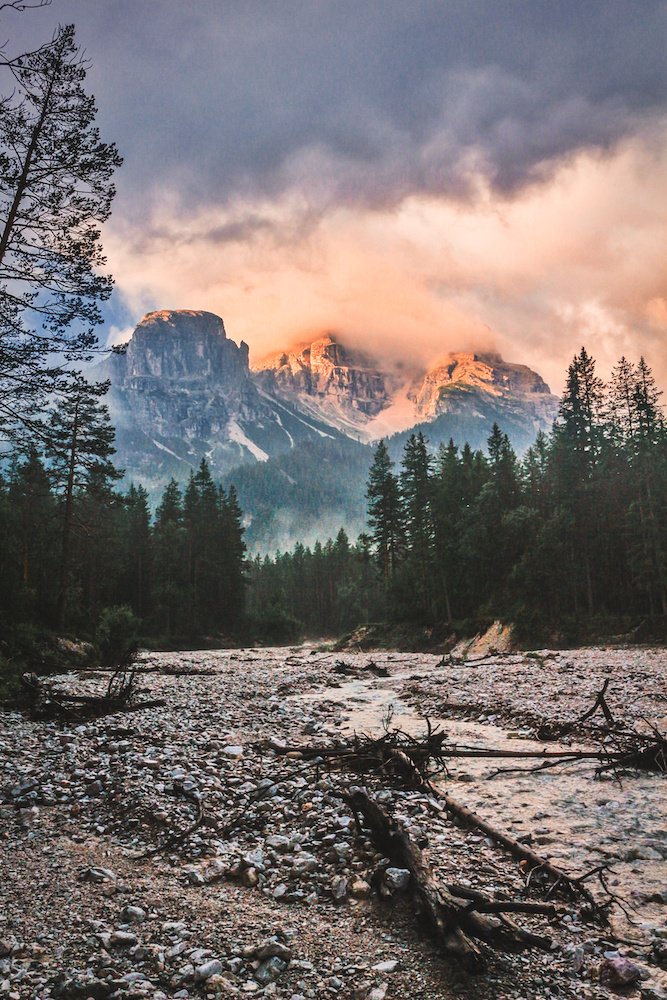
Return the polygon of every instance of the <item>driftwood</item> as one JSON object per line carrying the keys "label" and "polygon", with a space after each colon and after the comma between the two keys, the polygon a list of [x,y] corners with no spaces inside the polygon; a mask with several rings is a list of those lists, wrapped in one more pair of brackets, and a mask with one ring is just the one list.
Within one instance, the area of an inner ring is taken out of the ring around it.
{"label": "driftwood", "polygon": [[[400,731],[387,732],[378,739],[356,736],[348,743],[331,746],[286,746],[272,742],[268,745],[277,753],[298,752],[302,758],[336,764],[354,772],[390,778],[404,788],[420,790],[440,802],[463,824],[480,830],[520,861],[528,885],[535,882],[546,883],[547,898],[559,893],[584,900],[585,905],[582,916],[605,923],[610,906],[619,900],[610,890],[605,880],[608,865],[602,865],[580,875],[570,874],[491,824],[446,793],[441,792],[431,783],[431,772],[433,765],[444,769],[446,756],[504,757],[509,756],[543,756],[538,752],[524,752],[475,750],[459,751],[444,744],[444,734],[432,728],[429,723],[429,733],[421,741]],[[575,759],[600,759],[600,754],[572,751],[570,755],[546,755],[557,757],[555,763]],[[596,876],[606,894],[600,902],[596,899],[588,885]]]}
{"label": "driftwood", "polygon": [[[387,774],[394,773],[404,781],[415,778],[415,771],[423,779],[435,770],[446,771],[448,761],[456,759],[487,759],[494,760],[539,761],[535,770],[586,761],[597,762],[596,776],[609,771],[631,769],[667,772],[667,737],[654,728],[647,734],[628,729],[614,733],[614,750],[605,745],[594,750],[511,750],[462,746],[446,743],[446,733],[431,725],[427,718],[427,736],[418,739],[398,729],[387,731],[377,739],[355,734],[349,741],[320,746],[306,746],[298,744],[283,746],[269,741],[268,747],[279,753],[298,753],[305,759],[321,758],[364,773],[375,770]],[[418,779],[416,788],[422,783]]]}
{"label": "driftwood", "polygon": [[70,719],[95,718],[120,711],[132,711],[164,705],[165,701],[161,699],[137,701],[136,679],[137,675],[136,659],[137,651],[133,647],[116,666],[109,679],[106,690],[103,694],[91,695],[73,694],[56,688],[49,682],[33,673],[23,674],[22,683],[29,696],[31,713],[34,717],[50,719]]}
{"label": "driftwood", "polygon": [[364,664],[358,666],[351,664],[343,659],[335,660],[333,669],[336,674],[344,676],[361,676],[369,673],[377,677],[385,678],[390,676],[386,666],[378,665],[375,661],[371,660]]}
{"label": "driftwood", "polygon": [[163,842],[143,853],[138,857],[149,857],[167,850],[184,841],[196,831],[203,824],[205,816],[204,804],[202,796],[186,789],[181,782],[174,782],[174,792],[191,802],[195,807],[195,816],[191,823],[182,830],[175,830],[168,834]]}
{"label": "driftwood", "polygon": [[[490,900],[481,893],[438,883],[423,853],[403,823],[390,816],[364,789],[352,789],[345,799],[356,816],[359,830],[362,818],[376,847],[398,866],[410,872],[414,897],[418,911],[425,921],[430,932],[444,952],[460,961],[466,971],[474,973],[484,971],[486,962],[477,941],[482,941],[504,950],[517,951],[530,947],[552,950],[553,944],[551,937],[534,933],[516,925],[506,914],[519,911],[545,913],[544,906],[531,907],[522,902]],[[553,916],[554,908],[547,908],[546,912]]]}
{"label": "driftwood", "polygon": [[558,889],[569,895],[582,897],[590,908],[590,915],[605,919],[607,908],[612,899],[599,903],[584,883],[607,866],[603,866],[581,876],[574,876],[567,873],[514,838],[498,829],[448,794],[438,796],[444,804],[449,812],[465,825],[479,830],[508,851],[515,857],[521,861],[529,884],[532,875],[546,876],[550,883],[546,894],[551,897]]}
{"label": "driftwood", "polygon": [[581,715],[577,722],[582,723],[594,716],[599,709],[602,713],[609,726],[616,726],[616,721],[606,701],[605,695],[609,685],[610,679],[608,676],[604,681],[603,686],[597,694],[592,707],[587,711]]}

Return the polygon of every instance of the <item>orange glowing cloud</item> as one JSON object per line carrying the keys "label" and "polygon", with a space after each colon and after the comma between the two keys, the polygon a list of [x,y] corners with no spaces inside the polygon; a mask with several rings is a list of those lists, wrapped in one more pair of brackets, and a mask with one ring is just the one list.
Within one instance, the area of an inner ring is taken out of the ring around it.
{"label": "orange glowing cloud", "polygon": [[393,209],[331,207],[317,212],[294,192],[271,200],[242,201],[186,215],[167,191],[148,231],[137,232],[127,223],[112,222],[104,239],[118,288],[135,317],[152,308],[193,308],[210,310],[223,316],[230,337],[247,341],[255,358],[330,329],[359,346],[408,364],[429,361],[450,350],[496,348],[508,359],[522,361],[539,370],[558,392],[568,360],[583,342],[598,359],[604,375],[623,353],[635,358],[643,352],[663,384],[667,385],[667,279],[664,266],[667,211],[664,189],[667,141],[622,146],[612,155],[582,153],[562,166],[548,182],[530,187],[512,199],[501,199],[480,184],[477,199],[463,204],[429,195],[407,197]]}

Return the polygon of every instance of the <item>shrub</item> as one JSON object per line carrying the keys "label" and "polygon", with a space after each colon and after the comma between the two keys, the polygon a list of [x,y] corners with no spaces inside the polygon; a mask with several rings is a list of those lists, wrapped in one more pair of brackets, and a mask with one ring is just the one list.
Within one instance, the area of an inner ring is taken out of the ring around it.
{"label": "shrub", "polygon": [[96,633],[96,641],[100,662],[104,666],[114,666],[119,664],[131,654],[137,648],[137,639],[140,622],[128,605],[119,605],[105,608],[100,616]]}

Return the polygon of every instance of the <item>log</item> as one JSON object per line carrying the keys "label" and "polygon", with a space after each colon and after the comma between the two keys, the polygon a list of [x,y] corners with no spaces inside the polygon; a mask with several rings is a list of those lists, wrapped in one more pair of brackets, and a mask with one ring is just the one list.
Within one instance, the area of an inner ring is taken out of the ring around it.
{"label": "log", "polygon": [[441,794],[437,797],[444,803],[447,809],[466,825],[478,829],[506,849],[515,857],[524,862],[528,871],[540,872],[549,876],[553,884],[550,891],[561,888],[573,895],[583,897],[595,913],[600,913],[601,907],[579,877],[570,875],[511,836],[499,830],[487,821],[448,794]]}
{"label": "log", "polygon": [[101,695],[86,695],[69,693],[55,688],[34,673],[25,673],[21,680],[30,695],[32,712],[46,718],[52,717],[69,719],[97,717],[122,711],[136,711],[147,708],[159,707],[166,703],[164,699],[152,699],[144,701],[137,701],[134,696],[134,671],[119,670],[112,675],[106,693]]}
{"label": "log", "polygon": [[535,934],[519,927],[506,917],[491,918],[478,911],[482,905],[491,906],[497,914],[512,908],[501,901],[491,901],[476,892],[474,899],[458,896],[447,886],[438,883],[423,853],[411,836],[404,824],[390,816],[364,789],[355,788],[345,798],[356,817],[362,816],[376,846],[398,866],[410,871],[416,904],[432,935],[446,954],[457,959],[468,973],[484,972],[486,961],[477,939],[504,950],[517,951],[531,946],[549,950],[554,946],[550,937]]}

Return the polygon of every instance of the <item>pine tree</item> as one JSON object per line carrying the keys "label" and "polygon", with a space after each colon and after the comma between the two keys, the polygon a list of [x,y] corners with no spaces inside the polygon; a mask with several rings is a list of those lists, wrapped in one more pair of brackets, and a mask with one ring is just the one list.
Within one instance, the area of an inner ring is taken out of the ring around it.
{"label": "pine tree", "polygon": [[220,606],[218,611],[221,628],[237,632],[245,615],[246,567],[246,546],[244,540],[243,514],[239,504],[236,490],[232,484],[226,494],[222,487],[218,487],[218,498],[220,522],[220,550],[218,556],[221,582],[220,591]]}
{"label": "pine tree", "polygon": [[124,593],[118,598],[123,569],[122,528],[124,509],[124,498],[113,488],[116,475],[109,475],[104,463],[93,465],[87,474],[83,486],[76,493],[74,511],[75,530],[72,534],[71,563],[68,574],[64,620],[70,627],[94,633],[103,609],[118,603],[126,604]]}
{"label": "pine tree", "polygon": [[609,389],[609,405],[610,427],[613,438],[620,446],[633,438],[635,431],[635,403],[634,396],[637,383],[637,375],[634,365],[623,356],[612,371],[612,377]]}
{"label": "pine tree", "polygon": [[[598,468],[607,430],[604,385],[595,373],[595,361],[583,347],[569,366],[565,392],[561,401],[558,420],[555,425],[552,455],[552,471],[560,504],[570,513],[574,527],[571,539],[575,613],[580,610],[579,590],[583,589],[588,614],[592,614],[595,608],[595,599],[593,583],[593,566],[596,548],[600,540],[600,527],[596,511],[595,494],[601,482]],[[582,572],[575,572],[580,565]]]}
{"label": "pine tree", "polygon": [[400,479],[400,486],[404,512],[406,544],[409,557],[408,572],[412,593],[411,601],[423,616],[430,617],[433,613],[434,588],[433,583],[434,561],[434,542],[433,493],[431,480],[432,462],[424,435],[420,432],[409,436],[404,448]]}
{"label": "pine tree", "polygon": [[366,495],[368,502],[368,522],[372,530],[372,536],[376,557],[381,567],[387,585],[394,574],[404,548],[404,533],[403,510],[398,480],[393,471],[394,464],[390,458],[385,442],[381,439],[376,450],[373,463],[370,469]]}
{"label": "pine tree", "polygon": [[48,472],[35,446],[29,446],[26,456],[13,460],[8,479],[6,497],[9,533],[5,539],[5,557],[9,562],[3,582],[13,581],[7,600],[8,615],[14,626],[18,621],[31,620],[41,626],[53,626],[56,613],[56,589],[53,582],[57,577],[57,552],[52,545],[57,513]]}
{"label": "pine tree", "polygon": [[141,620],[150,614],[152,561],[151,544],[151,519],[148,494],[144,487],[132,484],[124,499],[124,513],[122,519],[122,536],[119,541],[123,548],[123,599]]}
{"label": "pine tree", "polygon": [[667,617],[667,494],[667,430],[659,403],[661,393],[657,387],[651,370],[642,356],[638,365],[632,397],[633,431],[630,441],[631,458],[636,494],[636,499],[629,513],[638,525],[643,559],[637,560],[638,546],[635,547],[635,567],[639,570],[638,575],[647,591],[652,606],[655,597],[661,614]]}
{"label": "pine tree", "polygon": [[95,102],[83,88],[87,66],[75,41],[74,26],[60,27],[51,43],[11,64],[13,93],[2,103],[0,122],[0,218],[5,219],[0,232],[0,423],[6,433],[16,434],[32,426],[50,392],[67,390],[71,381],[69,362],[86,357],[96,342],[93,329],[101,320],[99,303],[110,296],[113,280],[102,272],[105,261],[101,250],[99,225],[108,218],[114,189],[111,179],[121,160],[114,146],[102,142],[95,124]]}
{"label": "pine tree", "polygon": [[58,623],[62,626],[64,622],[68,577],[71,554],[71,540],[74,518],[74,504],[76,491],[86,487],[94,476],[98,482],[118,480],[122,475],[113,465],[110,459],[115,452],[114,443],[115,432],[110,423],[108,408],[99,401],[108,389],[108,383],[91,384],[79,376],[70,390],[53,409],[46,428],[51,475],[57,490],[62,498],[61,512]]}
{"label": "pine tree", "polygon": [[152,536],[153,592],[157,626],[169,639],[175,635],[179,627],[179,616],[185,604],[188,585],[186,535],[181,492],[176,482],[172,479],[165,489],[156,513]]}

